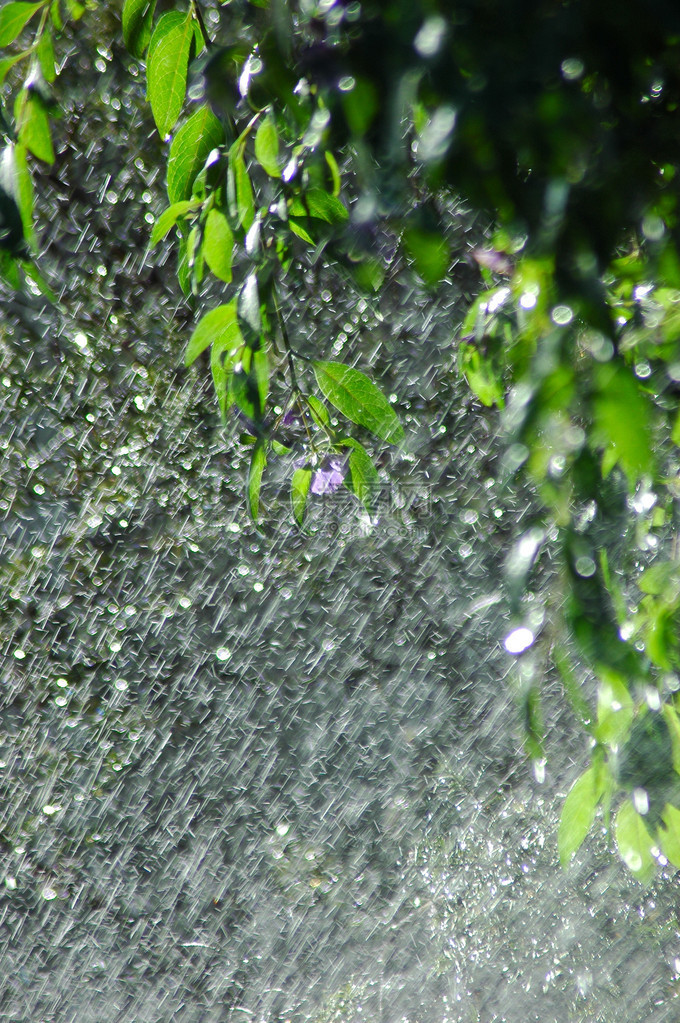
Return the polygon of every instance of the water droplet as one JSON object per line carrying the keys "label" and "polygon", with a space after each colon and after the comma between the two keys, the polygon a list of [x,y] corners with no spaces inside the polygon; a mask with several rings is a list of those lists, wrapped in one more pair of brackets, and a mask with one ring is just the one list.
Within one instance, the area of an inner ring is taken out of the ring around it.
{"label": "water droplet", "polygon": [[507,652],[513,654],[520,654],[530,647],[533,643],[535,638],[533,632],[526,627],[518,627],[510,632],[504,639],[504,646]]}
{"label": "water droplet", "polygon": [[46,816],[51,816],[57,813],[63,808],[58,805],[48,804],[42,807],[42,811]]}
{"label": "water droplet", "polygon": [[418,32],[413,43],[415,49],[420,56],[424,58],[429,58],[435,56],[441,48],[447,32],[447,23],[444,18],[439,15],[435,15],[427,18]]}
{"label": "water droplet", "polygon": [[26,657],[26,653],[23,649],[17,648],[14,652],[14,657],[18,660],[22,660]]}
{"label": "water droplet", "polygon": [[230,649],[226,647],[220,647],[215,651],[215,655],[218,660],[223,662],[229,659],[231,655]]}
{"label": "water droplet", "polygon": [[649,214],[643,218],[642,225],[642,232],[648,240],[657,241],[661,239],[665,232],[665,224],[660,216],[653,214]]}
{"label": "water droplet", "polygon": [[649,810],[649,800],[647,791],[642,788],[637,788],[633,790],[632,797],[634,807],[639,814],[643,816],[647,814]]}
{"label": "water droplet", "polygon": [[562,76],[568,81],[578,80],[584,73],[584,62],[578,58],[573,57],[562,61],[561,68]]}
{"label": "water droplet", "polygon": [[122,678],[117,678],[114,683],[114,687],[119,691],[123,691],[127,690],[128,686],[128,681]]}
{"label": "water droplet", "polygon": [[47,886],[42,891],[42,896],[46,901],[50,901],[56,899],[58,893],[54,888]]}
{"label": "water droplet", "polygon": [[277,834],[281,837],[285,837],[288,833],[290,829],[290,825],[286,823],[281,823],[276,826],[276,830]]}
{"label": "water droplet", "polygon": [[574,568],[577,574],[584,578],[588,578],[594,575],[596,571],[596,564],[593,558],[588,555],[581,555],[575,559]]}
{"label": "water droplet", "polygon": [[630,870],[634,872],[639,870],[642,866],[642,858],[635,850],[626,850],[623,857]]}
{"label": "water droplet", "polygon": [[563,326],[567,325],[573,320],[573,310],[567,305],[562,304],[554,307],[551,314],[551,318],[556,325]]}

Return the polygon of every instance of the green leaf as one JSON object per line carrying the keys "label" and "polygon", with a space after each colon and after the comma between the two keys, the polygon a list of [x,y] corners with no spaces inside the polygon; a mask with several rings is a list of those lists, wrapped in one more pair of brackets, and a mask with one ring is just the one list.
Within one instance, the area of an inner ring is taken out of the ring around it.
{"label": "green leaf", "polygon": [[597,391],[594,403],[594,420],[596,433],[603,444],[608,444],[613,452],[614,457],[629,478],[631,486],[644,474],[653,473],[655,460],[653,454],[649,421],[649,403],[642,394],[635,378],[627,367],[615,361],[599,365],[596,370]]}
{"label": "green leaf", "polygon": [[4,279],[14,290],[21,290],[22,283],[16,259],[5,249],[0,248],[0,277]]}
{"label": "green leaf", "polygon": [[61,33],[63,31],[64,25],[60,10],[60,0],[52,0],[50,7],[50,15],[52,23],[57,32]]}
{"label": "green leaf", "polygon": [[315,246],[317,243],[315,240],[303,226],[301,222],[292,217],[290,217],[287,222],[291,232],[311,246]]}
{"label": "green leaf", "polygon": [[614,672],[601,671],[602,679],[598,688],[597,723],[594,733],[598,741],[615,747],[625,740],[629,732],[634,714],[634,705],[633,700],[624,683]]}
{"label": "green leaf", "polygon": [[314,395],[307,395],[306,400],[313,418],[317,425],[326,426],[330,426],[330,417],[326,406]]}
{"label": "green leaf", "polygon": [[581,687],[573,671],[568,656],[561,647],[554,646],[552,650],[552,658],[573,709],[579,719],[582,726],[586,731],[592,731],[593,713],[589,704],[581,692]]}
{"label": "green leaf", "polygon": [[357,77],[352,89],[341,94],[345,117],[352,132],[356,137],[364,137],[380,108],[380,99],[375,84],[368,77]]}
{"label": "green leaf", "polygon": [[673,767],[676,772],[680,773],[680,719],[674,708],[668,704],[662,705],[662,712],[668,726],[671,742]]}
{"label": "green leaf", "polygon": [[367,292],[374,293],[379,291],[385,278],[385,268],[383,262],[379,259],[372,257],[367,257],[352,265],[351,272],[354,279],[358,287]]}
{"label": "green leaf", "polygon": [[37,46],[37,53],[43,75],[46,82],[53,83],[56,79],[56,61],[55,57],[52,30],[48,23],[45,27]]}
{"label": "green leaf", "polygon": [[256,133],[254,146],[256,159],[268,175],[277,178],[281,176],[278,157],[279,151],[279,141],[276,126],[272,115],[268,114],[260,124]]}
{"label": "green leaf", "polygon": [[449,248],[444,238],[439,233],[427,231],[417,228],[407,228],[404,233],[403,240],[404,248],[412,260],[417,273],[425,284],[429,287],[433,287],[443,279],[449,268],[451,261],[451,256]]}
{"label": "green leaf", "polygon": [[373,510],[380,486],[380,480],[378,472],[372,460],[362,445],[352,438],[344,438],[337,443],[352,448],[349,459],[350,479],[345,482],[370,514]]}
{"label": "green leaf", "polygon": [[19,142],[14,148],[16,193],[16,199],[22,221],[24,234],[30,247],[35,248],[35,236],[33,226],[34,194],[32,179],[28,164],[26,147]]}
{"label": "green leaf", "polygon": [[262,329],[262,322],[257,277],[255,273],[249,274],[240,290],[237,301],[237,314],[243,335],[247,343],[251,348],[255,349],[259,346]]}
{"label": "green leaf", "polygon": [[674,424],[672,428],[671,435],[671,439],[676,446],[680,446],[680,414],[679,412],[675,419]]}
{"label": "green leaf", "polygon": [[664,671],[671,671],[676,660],[678,640],[675,609],[669,608],[657,601],[645,600],[648,617],[645,632],[645,651],[651,662]]}
{"label": "green leaf", "polygon": [[166,237],[169,232],[176,224],[178,220],[182,218],[189,212],[196,209],[200,206],[200,201],[196,200],[183,200],[173,204],[163,211],[154,224],[150,239],[150,246],[153,247]]}
{"label": "green leaf", "polygon": [[122,26],[124,42],[129,52],[137,58],[142,58],[152,36],[152,24],[156,4],[156,0],[125,0],[122,13]]}
{"label": "green leaf", "polygon": [[231,397],[231,384],[234,366],[243,348],[244,343],[235,318],[222,332],[212,345],[210,354],[212,376],[217,399],[223,421],[225,421],[227,412],[233,401]]}
{"label": "green leaf", "polygon": [[179,129],[173,139],[168,160],[167,185],[168,198],[171,204],[190,199],[195,178],[200,173],[212,151],[224,142],[224,130],[220,122],[208,106],[201,106],[195,112]]}
{"label": "green leaf", "polygon": [[43,7],[45,3],[28,3],[23,0],[15,0],[4,5],[0,10],[0,48],[9,45],[17,38],[25,26],[35,14],[39,10]]}
{"label": "green leaf", "polygon": [[563,868],[567,867],[572,857],[581,846],[592,825],[598,805],[604,792],[603,773],[600,765],[593,765],[577,778],[566,797],[561,814],[558,835],[558,847],[560,862]]}
{"label": "green leaf", "polygon": [[254,351],[246,346],[243,351],[240,364],[235,365],[231,381],[231,397],[241,411],[253,422],[254,426],[258,428],[263,419],[269,384],[269,365],[266,349]]}
{"label": "green leaf", "polygon": [[201,318],[192,335],[185,354],[185,365],[190,366],[201,353],[210,345],[232,338],[234,331],[234,326],[238,332],[235,302],[233,301],[208,312]]}
{"label": "green leaf", "polygon": [[664,809],[662,816],[664,827],[659,827],[657,833],[659,838],[662,851],[668,860],[676,867],[680,868],[680,810],[668,802]]}
{"label": "green leaf", "polygon": [[504,391],[502,382],[495,370],[491,359],[482,355],[476,345],[461,342],[459,346],[459,363],[461,370],[473,392],[485,406],[490,407],[494,405],[502,409],[504,405]]}
{"label": "green leaf", "polygon": [[226,283],[230,283],[232,279],[232,260],[234,240],[231,229],[224,214],[215,209],[211,209],[207,216],[204,227],[204,254],[207,264],[214,275]]}
{"label": "green leaf", "polygon": [[259,440],[256,444],[252,455],[248,477],[247,490],[249,512],[256,523],[259,516],[260,504],[260,495],[262,475],[266,464],[266,455],[263,441]]}
{"label": "green leaf", "polygon": [[191,291],[195,296],[198,292],[198,288],[203,278],[204,263],[203,244],[202,233],[198,224],[194,224],[191,228],[187,240],[187,259],[190,272]]}
{"label": "green leaf", "polygon": [[642,592],[652,595],[667,595],[670,589],[674,599],[678,594],[678,587],[680,583],[680,563],[676,561],[664,561],[655,564],[643,572],[638,579],[638,586]]}
{"label": "green leaf", "polygon": [[64,0],[65,5],[70,19],[74,21],[80,20],[86,12],[87,8],[85,4],[80,2],[80,0]]}
{"label": "green leaf", "polygon": [[650,882],[655,872],[655,861],[651,853],[651,849],[655,843],[649,833],[642,817],[636,811],[630,801],[626,800],[618,810],[615,822],[615,836],[620,855],[629,869],[637,879],[644,883]]}
{"label": "green leaf", "polygon": [[334,195],[319,188],[311,188],[292,201],[289,211],[292,216],[310,217],[322,220],[330,224],[344,223],[348,218],[349,214],[343,203]]}
{"label": "green leaf", "polygon": [[524,747],[527,756],[534,760],[543,759],[545,755],[543,742],[544,734],[540,688],[536,685],[527,685],[520,694],[519,704],[524,730]]}
{"label": "green leaf", "polygon": [[252,187],[246,166],[243,151],[240,143],[236,143],[230,150],[227,174],[227,200],[230,214],[236,223],[241,226],[247,231],[253,223],[254,217],[254,204]]}
{"label": "green leaf", "polygon": [[324,155],[328,167],[330,172],[333,183],[333,190],[332,194],[337,197],[340,193],[341,187],[341,180],[339,168],[336,160],[334,156],[330,151],[326,151]]}
{"label": "green leaf", "polygon": [[173,10],[163,15],[157,23],[150,41],[147,71],[147,95],[160,137],[165,139],[176,124],[185,99],[188,66],[193,30],[193,20],[190,13],[184,14]]}
{"label": "green leaf", "polygon": [[18,128],[18,140],[37,158],[51,165],[55,159],[48,114],[45,106],[39,95],[32,90],[23,89],[18,95],[15,104],[15,118]]}
{"label": "green leaf", "polygon": [[23,268],[26,276],[32,280],[40,293],[48,299],[51,303],[56,304],[58,300],[54,292],[33,262],[28,261],[23,263]]}
{"label": "green leaf", "polygon": [[377,436],[389,443],[397,443],[404,437],[403,430],[394,411],[386,398],[371,380],[360,371],[337,362],[314,362],[313,367],[319,388],[330,403],[351,421],[369,430]]}
{"label": "green leaf", "polygon": [[189,295],[191,291],[191,269],[188,258],[187,245],[187,238],[181,237],[179,242],[177,260],[177,275],[178,281],[182,290],[185,295]]}
{"label": "green leaf", "polygon": [[2,85],[12,67],[27,56],[26,50],[0,60],[0,85]]}
{"label": "green leaf", "polygon": [[312,471],[304,468],[298,468],[293,474],[291,485],[291,500],[294,517],[300,527],[303,524],[308,496],[312,477]]}

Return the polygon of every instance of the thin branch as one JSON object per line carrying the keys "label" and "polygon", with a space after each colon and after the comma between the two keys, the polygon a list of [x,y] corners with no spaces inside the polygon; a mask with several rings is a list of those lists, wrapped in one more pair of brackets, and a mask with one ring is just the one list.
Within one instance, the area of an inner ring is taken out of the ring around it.
{"label": "thin branch", "polygon": [[201,9],[197,0],[192,0],[192,8],[200,29],[207,50],[210,50],[213,45],[213,42],[208,34],[207,30]]}

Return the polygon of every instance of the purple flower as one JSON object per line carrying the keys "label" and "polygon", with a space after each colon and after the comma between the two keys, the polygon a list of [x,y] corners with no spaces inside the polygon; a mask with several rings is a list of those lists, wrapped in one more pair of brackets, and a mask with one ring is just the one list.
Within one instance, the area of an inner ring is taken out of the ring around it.
{"label": "purple flower", "polygon": [[513,267],[512,262],[506,254],[495,249],[478,247],[472,250],[471,254],[473,258],[479,265],[488,269],[497,274],[508,276],[512,274]]}
{"label": "purple flower", "polygon": [[286,412],[281,420],[281,426],[297,426],[300,422],[302,420],[299,412],[294,406]]}
{"label": "purple flower", "polygon": [[310,489],[313,494],[320,495],[336,491],[342,484],[348,469],[349,455],[340,455],[336,454],[325,457],[319,468],[313,472]]}

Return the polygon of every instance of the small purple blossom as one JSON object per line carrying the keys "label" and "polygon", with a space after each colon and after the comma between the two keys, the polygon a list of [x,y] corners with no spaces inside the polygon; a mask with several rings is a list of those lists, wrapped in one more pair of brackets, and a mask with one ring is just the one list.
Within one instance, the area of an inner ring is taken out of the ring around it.
{"label": "small purple blossom", "polygon": [[348,469],[349,455],[340,455],[336,454],[325,457],[320,466],[313,473],[310,488],[311,493],[319,495],[335,492],[342,484]]}
{"label": "small purple blossom", "polygon": [[472,258],[481,266],[490,270],[494,273],[507,276],[512,274],[513,267],[512,262],[506,254],[494,249],[477,247],[471,251]]}
{"label": "small purple blossom", "polygon": [[286,412],[281,420],[281,426],[291,426],[298,425],[301,420],[300,412],[294,407],[292,407]]}

